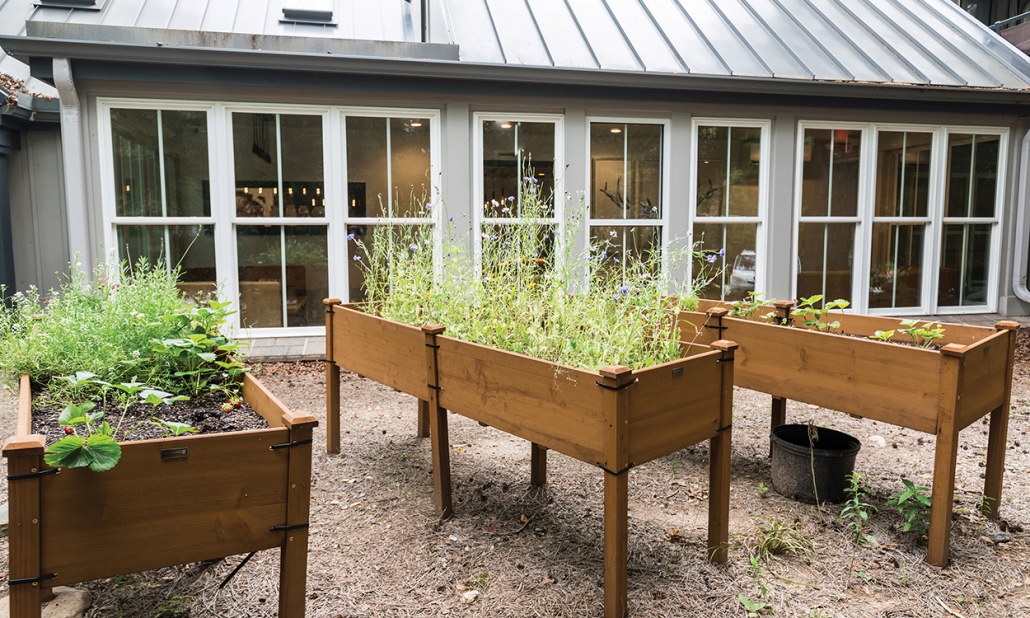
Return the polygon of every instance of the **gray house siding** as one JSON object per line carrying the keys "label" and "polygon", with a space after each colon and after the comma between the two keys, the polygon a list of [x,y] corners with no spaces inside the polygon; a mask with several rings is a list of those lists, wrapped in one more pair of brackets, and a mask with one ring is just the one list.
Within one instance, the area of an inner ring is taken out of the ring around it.
{"label": "gray house siding", "polygon": [[17,291],[24,291],[33,285],[45,292],[60,285],[61,274],[67,272],[69,260],[63,182],[62,142],[59,131],[33,131],[22,134],[22,149],[8,156],[11,180],[11,210]]}

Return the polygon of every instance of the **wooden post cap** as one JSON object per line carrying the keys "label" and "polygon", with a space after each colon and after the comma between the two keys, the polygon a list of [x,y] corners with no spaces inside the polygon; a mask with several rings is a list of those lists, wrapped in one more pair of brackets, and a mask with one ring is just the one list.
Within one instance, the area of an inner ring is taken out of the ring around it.
{"label": "wooden post cap", "polygon": [[774,307],[778,309],[789,309],[794,307],[795,301],[791,300],[778,300],[773,302]]}
{"label": "wooden post cap", "polygon": [[323,302],[326,306],[330,306],[337,305],[341,304],[342,302],[340,299],[336,298],[327,298],[323,300]]}
{"label": "wooden post cap", "polygon": [[422,327],[423,332],[427,334],[433,335],[437,335],[442,333],[445,331],[445,327],[441,325],[435,324],[427,324]]}
{"label": "wooden post cap", "polygon": [[729,311],[726,307],[713,307],[708,309],[706,313],[710,316],[715,317],[722,317],[726,315]]}
{"label": "wooden post cap", "polygon": [[949,356],[954,356],[959,357],[963,356],[967,348],[968,347],[960,344],[951,343],[942,347],[940,351],[943,354]]}
{"label": "wooden post cap", "polygon": [[723,352],[727,352],[735,350],[739,347],[737,343],[733,341],[727,340],[717,340],[712,343],[710,347],[715,350],[718,350]]}
{"label": "wooden post cap", "polygon": [[1020,324],[1018,322],[1009,320],[1001,321],[996,323],[995,328],[998,330],[1017,330],[1020,328]]}
{"label": "wooden post cap", "polygon": [[628,378],[632,374],[632,370],[624,366],[618,365],[614,366],[607,366],[600,369],[599,370],[600,375],[605,378],[618,381],[622,381]]}
{"label": "wooden post cap", "polygon": [[46,449],[46,444],[44,436],[36,434],[25,436],[10,436],[3,444],[3,457],[34,456],[42,455]]}

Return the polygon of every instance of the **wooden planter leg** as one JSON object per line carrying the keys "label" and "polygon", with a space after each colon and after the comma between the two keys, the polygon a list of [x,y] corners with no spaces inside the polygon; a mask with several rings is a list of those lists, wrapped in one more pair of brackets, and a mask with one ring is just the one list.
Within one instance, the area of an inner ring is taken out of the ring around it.
{"label": "wooden planter leg", "polygon": [[333,322],[334,306],[342,302],[337,298],[327,298],[323,302],[326,307],[326,420],[327,452],[331,454],[339,454],[340,448],[340,369],[333,359]]}
{"label": "wooden planter leg", "polygon": [[1006,447],[1010,407],[1012,377],[1016,337],[1019,323],[1011,321],[1003,321],[996,324],[997,330],[1009,330],[1005,388],[1001,406],[991,412],[985,475],[984,494],[987,499],[985,514],[992,519],[998,519],[1001,505]]}
{"label": "wooden planter leg", "polygon": [[602,380],[598,385],[604,388],[603,402],[605,423],[604,462],[598,462],[604,471],[604,618],[623,618],[627,615],[628,601],[627,569],[628,565],[628,473],[632,464],[628,461],[629,447],[628,425],[629,417],[629,400],[627,388],[635,382],[631,370],[622,366],[611,366],[600,369]]}
{"label": "wooden planter leg", "polygon": [[[771,414],[771,420],[770,431],[779,426],[786,424],[786,420],[787,398],[775,397],[772,397]],[[772,445],[770,440],[770,458],[772,454]]]}
{"label": "wooden planter leg", "polygon": [[421,399],[418,402],[418,415],[417,436],[421,438],[426,438],[430,437],[430,411],[429,402]]}
{"label": "wooden planter leg", "polygon": [[[41,574],[40,491],[41,480],[38,476],[9,481],[9,580],[40,578]],[[29,475],[39,472],[46,443],[41,435],[17,436],[10,438],[4,446],[3,453],[8,459],[8,476]],[[42,582],[19,584],[10,586],[10,616],[17,618],[41,618]]]}
{"label": "wooden planter leg", "polygon": [[716,435],[710,441],[709,533],[708,540],[708,557],[714,563],[726,563],[728,555],[728,541],[732,426],[733,404],[733,366],[734,354],[737,344],[730,341],[720,340],[712,343],[711,348],[723,352],[720,360],[722,385],[720,401],[719,428]]}
{"label": "wooden planter leg", "polygon": [[539,445],[535,443],[531,443],[531,483],[536,486],[542,486],[546,483],[547,465],[547,448]]}
{"label": "wooden planter leg", "polygon": [[955,421],[958,393],[958,386],[961,382],[963,345],[949,344],[941,349],[942,360],[941,393],[938,416],[930,524],[928,534],[927,562],[942,567],[947,566],[949,559],[954,487],[958,445],[958,429]]}
{"label": "wooden planter leg", "polygon": [[427,395],[433,463],[434,495],[434,503],[437,516],[442,520],[452,516],[452,504],[449,457],[449,443],[447,425],[447,410],[439,406],[439,393],[437,355],[438,346],[435,337],[445,331],[444,327],[436,325],[428,325],[423,327],[425,338],[427,361]]}
{"label": "wooden planter leg", "polygon": [[[292,446],[289,451],[286,530],[281,552],[279,603],[279,617],[286,618],[305,615],[306,593],[306,573],[307,565],[311,467],[311,455],[312,447],[310,443]],[[283,420],[290,431],[290,443],[310,441],[317,422],[314,417],[286,415]]]}

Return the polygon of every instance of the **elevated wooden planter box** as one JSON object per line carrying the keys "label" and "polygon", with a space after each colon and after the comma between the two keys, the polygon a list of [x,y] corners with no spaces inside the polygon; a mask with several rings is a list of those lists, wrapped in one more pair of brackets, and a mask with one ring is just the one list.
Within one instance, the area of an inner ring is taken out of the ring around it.
{"label": "elevated wooden planter box", "polygon": [[728,537],[729,480],[734,343],[720,340],[688,349],[696,354],[676,361],[636,371],[623,367],[607,367],[597,372],[581,370],[444,336],[442,326],[416,328],[373,316],[335,299],[327,299],[327,428],[329,453],[339,452],[339,371],[342,367],[420,399],[420,431],[432,437],[435,510],[442,519],[451,516],[451,498],[447,414],[449,410],[530,441],[532,481],[542,485],[546,475],[546,449],[553,449],[602,469],[604,476],[604,565],[605,617],[623,617],[627,609],[627,539],[628,469],[705,440],[710,440],[709,556],[716,562],[725,562]]}
{"label": "elevated wooden planter box", "polygon": [[[751,319],[728,317],[729,305],[702,300],[699,312],[681,313],[682,340],[699,344],[723,338],[737,342],[735,385],[773,395],[772,427],[785,423],[786,401],[791,399],[935,435],[936,441],[931,519],[927,560],[938,567],[948,563],[955,473],[959,431],[989,414],[991,419],[984,488],[993,517],[997,517],[1001,498],[1017,322],[1001,321],[994,329],[946,323],[939,351],[868,339],[878,331],[895,330],[894,342],[911,341],[898,331],[900,319],[834,312],[829,321],[840,319],[843,334],[821,332],[801,327],[802,319],[791,316],[791,301],[778,301],[773,309],[760,311]],[[761,318],[771,310],[777,314],[770,322]]]}
{"label": "elevated wooden planter box", "polygon": [[281,547],[279,616],[288,617],[304,616],[307,555],[312,431],[318,422],[311,416],[294,416],[257,380],[246,374],[243,385],[244,400],[270,424],[268,429],[123,442],[121,460],[114,469],[99,473],[83,468],[55,470],[42,462],[46,443],[42,435],[31,435],[31,394],[28,376],[22,377],[17,432],[4,443],[3,455],[8,458],[11,617],[40,618],[42,589],[141,571]]}

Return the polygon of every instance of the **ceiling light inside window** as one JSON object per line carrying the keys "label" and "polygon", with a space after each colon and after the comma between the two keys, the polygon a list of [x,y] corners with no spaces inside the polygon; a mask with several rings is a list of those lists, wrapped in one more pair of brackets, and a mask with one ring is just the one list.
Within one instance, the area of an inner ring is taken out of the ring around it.
{"label": "ceiling light inside window", "polygon": [[622,132],[622,129],[617,127],[612,127],[614,128],[611,128],[610,132],[614,134],[618,134]]}
{"label": "ceiling light inside window", "polygon": [[513,125],[509,122],[502,122],[499,126],[503,129],[510,129]]}
{"label": "ceiling light inside window", "polygon": [[418,120],[414,120],[410,122],[410,126],[413,128],[417,128],[422,126],[422,122]]}

